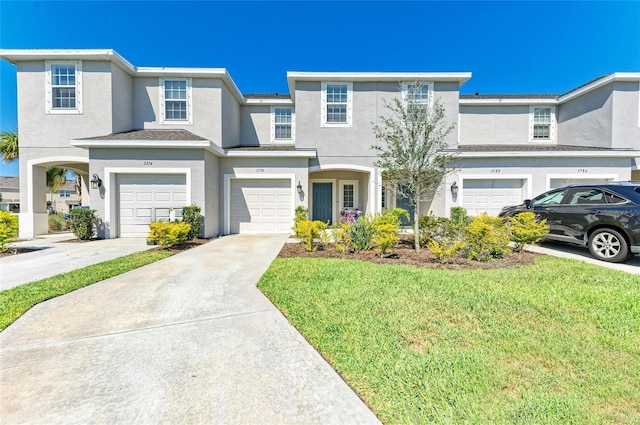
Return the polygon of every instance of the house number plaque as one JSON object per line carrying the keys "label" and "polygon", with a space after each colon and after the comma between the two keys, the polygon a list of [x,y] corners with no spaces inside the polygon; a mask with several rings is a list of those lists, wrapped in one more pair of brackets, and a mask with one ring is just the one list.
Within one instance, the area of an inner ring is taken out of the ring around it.
{"label": "house number plaque", "polygon": [[144,161],[143,164],[145,166],[152,166],[153,162],[151,161]]}

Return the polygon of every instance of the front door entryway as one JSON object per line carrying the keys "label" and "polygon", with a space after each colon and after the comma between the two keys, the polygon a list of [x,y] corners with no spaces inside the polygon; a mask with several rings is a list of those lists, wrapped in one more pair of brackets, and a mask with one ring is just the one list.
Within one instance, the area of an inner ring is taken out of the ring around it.
{"label": "front door entryway", "polygon": [[312,186],[313,205],[312,210],[312,219],[332,224],[332,219],[333,215],[332,208],[332,200],[333,184],[329,182],[313,183]]}

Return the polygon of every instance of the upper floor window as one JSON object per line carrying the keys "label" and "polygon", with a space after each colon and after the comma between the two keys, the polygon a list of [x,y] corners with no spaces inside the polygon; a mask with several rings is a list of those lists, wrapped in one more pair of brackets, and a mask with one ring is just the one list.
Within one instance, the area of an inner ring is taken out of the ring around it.
{"label": "upper floor window", "polygon": [[272,107],[272,114],[271,127],[272,141],[292,141],[294,134],[294,117],[293,108],[289,107]]}
{"label": "upper floor window", "polygon": [[402,83],[402,94],[407,110],[407,118],[411,121],[423,121],[423,118],[431,105],[433,87],[433,83],[425,82],[417,82],[413,83]]}
{"label": "upper floor window", "polygon": [[321,107],[322,113],[322,117],[321,126],[352,126],[352,83],[330,83],[322,82],[322,103]]}
{"label": "upper floor window", "polygon": [[47,61],[45,74],[46,78],[46,113],[63,114],[82,114],[82,77],[81,62],[51,62]]}
{"label": "upper floor window", "polygon": [[161,79],[161,103],[162,123],[169,124],[178,122],[191,124],[191,79]]}
{"label": "upper floor window", "polygon": [[60,197],[71,197],[72,191],[70,190],[61,190],[58,192]]}
{"label": "upper floor window", "polygon": [[530,107],[530,140],[535,141],[550,141],[554,140],[555,134],[555,107]]}

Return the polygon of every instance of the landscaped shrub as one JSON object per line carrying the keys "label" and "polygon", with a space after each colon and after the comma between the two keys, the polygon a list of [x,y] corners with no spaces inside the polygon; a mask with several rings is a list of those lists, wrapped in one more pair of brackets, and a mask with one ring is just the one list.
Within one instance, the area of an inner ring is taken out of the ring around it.
{"label": "landscaped shrub", "polygon": [[18,233],[18,216],[10,212],[4,211],[0,211],[0,252],[4,252],[8,249],[5,244],[12,242],[17,239]]}
{"label": "landscaped shrub", "polygon": [[191,240],[200,237],[202,224],[201,209],[199,206],[191,205],[193,206],[185,206],[183,209],[183,222],[188,223],[191,227],[187,239]]}
{"label": "landscaped shrub", "polygon": [[440,263],[445,263],[450,261],[452,257],[464,247],[464,243],[458,240],[451,238],[442,238],[440,239],[432,239],[427,245],[427,247],[430,251]]}
{"label": "landscaped shrub", "polygon": [[153,242],[157,242],[162,248],[166,248],[186,242],[191,228],[190,224],[183,222],[165,222],[158,221],[149,224],[150,231],[146,241]]}
{"label": "landscaped shrub", "polygon": [[68,221],[64,218],[62,214],[48,214],[48,227],[49,231],[59,231],[68,229],[69,227]]}
{"label": "landscaped shrub", "polygon": [[326,223],[317,220],[313,221],[306,219],[301,219],[296,222],[294,228],[295,237],[300,241],[305,244],[305,249],[310,252],[316,250],[317,248],[315,241],[321,237],[321,235],[327,227]]}
{"label": "landscaped shrub", "polygon": [[92,209],[79,208],[75,208],[70,211],[69,223],[70,229],[78,239],[85,240],[91,239],[94,235],[97,224],[96,210]]}
{"label": "landscaped shrub", "polygon": [[372,238],[375,232],[375,229],[371,218],[367,216],[362,216],[354,222],[349,228],[349,234],[353,248],[357,250],[369,250],[372,246]]}
{"label": "landscaped shrub", "polygon": [[523,212],[507,218],[507,226],[510,233],[510,238],[515,244],[514,250],[517,252],[521,252],[527,244],[534,244],[538,242],[548,233],[549,229],[546,220],[540,220],[539,222],[534,212]]}
{"label": "landscaped shrub", "polygon": [[453,220],[443,217],[436,217],[430,214],[431,215],[424,215],[419,217],[419,240],[420,246],[424,247],[428,245],[432,240],[437,239],[439,240],[445,238],[457,240],[461,239],[464,233],[463,227],[456,225]]}
{"label": "landscaped shrub", "polygon": [[345,223],[335,223],[331,228],[331,233],[333,241],[337,251],[343,253],[347,253],[351,251],[351,242],[349,229],[351,224]]}
{"label": "landscaped shrub", "polygon": [[301,205],[298,205],[295,210],[294,226],[295,228],[295,223],[302,220],[308,220],[309,218],[308,212],[308,208],[305,207]]}
{"label": "landscaped shrub", "polygon": [[499,258],[509,251],[510,234],[502,218],[490,216],[484,213],[474,217],[469,225],[465,227],[466,235],[466,243],[463,252],[467,258],[480,261],[487,261],[493,258]]}
{"label": "landscaped shrub", "polygon": [[399,228],[401,224],[400,216],[404,216],[409,218],[408,212],[405,210],[400,208],[396,208],[392,210],[388,210],[381,214],[376,214],[373,218],[372,222],[374,230],[372,241],[375,246],[375,250],[379,253],[381,257],[384,257],[387,253],[399,240]]}
{"label": "landscaped shrub", "polygon": [[458,226],[462,228],[468,225],[471,221],[471,217],[469,217],[466,209],[462,207],[452,207],[450,210],[450,214],[451,220],[455,226]]}

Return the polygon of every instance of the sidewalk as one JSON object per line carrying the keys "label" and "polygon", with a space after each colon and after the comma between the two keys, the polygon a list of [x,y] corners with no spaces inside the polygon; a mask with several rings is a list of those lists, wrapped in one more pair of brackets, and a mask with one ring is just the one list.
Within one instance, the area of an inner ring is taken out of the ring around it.
{"label": "sidewalk", "polygon": [[0,258],[0,290],[8,289],[15,286],[49,277],[140,251],[154,247],[146,245],[146,238],[127,238],[96,240],[87,242],[64,242],[76,238],[72,233],[61,233],[41,236],[35,239],[17,242],[9,244],[10,247],[25,247],[37,249],[36,251]]}

